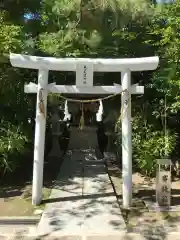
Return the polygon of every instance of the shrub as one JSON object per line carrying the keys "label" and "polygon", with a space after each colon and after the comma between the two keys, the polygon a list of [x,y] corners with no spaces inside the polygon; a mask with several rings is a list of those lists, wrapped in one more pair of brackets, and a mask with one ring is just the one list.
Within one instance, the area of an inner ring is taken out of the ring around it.
{"label": "shrub", "polygon": [[27,138],[22,132],[20,128],[20,127],[15,126],[7,122],[1,122],[0,125],[0,173],[4,174],[5,173],[9,171],[13,171],[19,166],[21,158],[20,157],[25,151],[26,150],[25,145],[27,142]]}
{"label": "shrub", "polygon": [[[150,176],[152,176],[155,174],[156,166],[156,159],[157,159],[170,156],[174,149],[175,148],[176,136],[173,132],[167,131],[166,136],[164,131],[160,131],[154,130],[152,125],[146,123],[148,122],[144,121],[143,121],[142,117],[135,117],[133,120],[132,128],[133,132],[132,134],[133,156],[133,160],[135,164],[140,170],[143,174]],[[121,135],[121,125],[118,121],[116,126],[117,126],[116,130],[117,130],[116,144],[116,148],[118,153],[121,154],[121,148],[122,144],[121,141],[122,140]]]}
{"label": "shrub", "polygon": [[[134,159],[137,163],[137,166],[140,168],[141,172],[145,174],[150,176],[155,174],[156,166],[156,161],[157,159],[170,156],[170,155],[174,149],[176,139],[175,134],[172,134],[168,133],[165,137],[164,132],[160,131],[152,131],[147,134],[147,138],[145,139],[141,138],[141,135],[137,133],[133,133],[133,145],[134,149],[133,154]],[[167,142],[167,144],[164,143]]]}

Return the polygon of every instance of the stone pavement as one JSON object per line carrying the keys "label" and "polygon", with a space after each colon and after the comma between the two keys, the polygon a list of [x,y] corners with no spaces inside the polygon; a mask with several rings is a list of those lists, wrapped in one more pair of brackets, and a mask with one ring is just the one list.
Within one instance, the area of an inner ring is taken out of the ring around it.
{"label": "stone pavement", "polygon": [[50,203],[47,204],[37,228],[37,232],[38,236],[68,236],[72,235],[82,237],[97,235],[100,236],[119,236],[126,231],[126,226],[123,218],[107,173],[103,161],[96,159],[95,154],[92,150],[79,150],[71,152],[73,154],[68,154],[63,163],[61,169],[58,179],[52,191],[50,198]]}

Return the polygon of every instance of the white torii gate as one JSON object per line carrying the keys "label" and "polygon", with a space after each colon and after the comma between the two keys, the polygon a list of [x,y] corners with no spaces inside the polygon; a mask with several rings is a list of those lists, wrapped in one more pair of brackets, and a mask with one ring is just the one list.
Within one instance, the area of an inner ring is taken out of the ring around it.
{"label": "white torii gate", "polygon": [[[48,92],[56,93],[81,94],[107,94],[118,93],[127,89],[121,95],[122,107],[126,107],[127,109],[123,115],[122,122],[122,176],[123,182],[122,186],[123,198],[123,207],[127,208],[131,206],[132,196],[132,142],[131,113],[131,105],[127,103],[131,96],[131,94],[144,94],[144,86],[131,85],[131,71],[138,71],[153,70],[157,68],[159,61],[158,57],[115,59],[100,59],[78,58],[58,58],[42,57],[14,54],[10,54],[10,61],[12,66],[16,67],[34,69],[38,69],[38,84],[31,83],[25,86],[25,92],[30,93],[37,93],[36,120],[34,150],[33,182],[32,197],[32,204],[39,205],[42,199],[43,174],[44,154],[46,120],[47,100]],[[48,84],[48,70],[61,71],[76,71],[76,85],[62,85]],[[121,85],[113,86],[93,86],[93,72],[121,72]]]}

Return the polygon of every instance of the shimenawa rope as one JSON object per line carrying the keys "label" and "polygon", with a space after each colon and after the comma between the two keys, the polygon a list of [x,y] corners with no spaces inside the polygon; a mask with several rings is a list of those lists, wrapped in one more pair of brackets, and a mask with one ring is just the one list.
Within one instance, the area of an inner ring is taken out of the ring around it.
{"label": "shimenawa rope", "polygon": [[[92,99],[85,99],[87,100],[77,99],[67,98],[61,95],[58,95],[58,97],[66,101],[71,102],[78,102],[82,104],[81,107],[81,116],[79,125],[79,129],[82,130],[84,126],[84,106],[83,108],[84,103],[89,103],[102,101],[107,100],[122,94],[122,93],[127,92],[129,91],[126,89],[124,90],[123,90],[117,93],[106,96],[107,97]],[[121,120],[122,118],[123,117],[121,116],[125,114],[124,107],[123,105],[121,108],[121,113],[118,119],[118,124]],[[127,101],[127,106],[128,108],[129,99]],[[126,109],[127,111],[127,108]]]}

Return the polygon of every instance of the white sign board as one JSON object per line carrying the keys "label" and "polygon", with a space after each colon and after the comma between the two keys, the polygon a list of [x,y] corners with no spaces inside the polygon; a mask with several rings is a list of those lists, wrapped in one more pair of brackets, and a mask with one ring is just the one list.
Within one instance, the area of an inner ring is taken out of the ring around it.
{"label": "white sign board", "polygon": [[77,63],[76,70],[76,86],[83,87],[87,87],[85,86],[92,87],[93,85],[93,74],[94,70],[93,63],[89,62],[85,62],[87,63]]}

